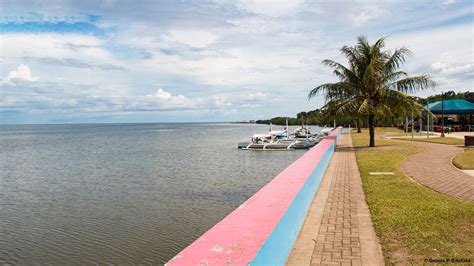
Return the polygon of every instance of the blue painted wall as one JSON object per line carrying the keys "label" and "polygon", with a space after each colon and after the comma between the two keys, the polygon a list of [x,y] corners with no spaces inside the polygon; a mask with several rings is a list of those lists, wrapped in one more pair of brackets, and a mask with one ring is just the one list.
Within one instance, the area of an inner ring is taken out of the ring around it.
{"label": "blue painted wall", "polygon": [[336,144],[340,137],[342,130],[341,130],[333,143],[329,148],[319,163],[315,167],[310,176],[305,183],[303,187],[294,200],[286,212],[269,237],[258,252],[256,256],[250,264],[253,265],[284,265],[293,247],[295,241],[305,220],[309,208],[316,192],[320,184],[334,151]]}

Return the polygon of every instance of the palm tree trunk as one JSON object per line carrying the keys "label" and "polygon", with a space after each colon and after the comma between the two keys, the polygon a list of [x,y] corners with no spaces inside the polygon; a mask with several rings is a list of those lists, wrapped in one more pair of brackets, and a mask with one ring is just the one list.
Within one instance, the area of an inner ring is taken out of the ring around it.
{"label": "palm tree trunk", "polygon": [[369,133],[370,139],[369,146],[371,147],[375,147],[375,143],[374,132],[375,134],[374,125],[374,114],[370,114],[368,118]]}
{"label": "palm tree trunk", "polygon": [[359,118],[358,117],[356,121],[357,129],[357,133],[361,133],[361,122]]}

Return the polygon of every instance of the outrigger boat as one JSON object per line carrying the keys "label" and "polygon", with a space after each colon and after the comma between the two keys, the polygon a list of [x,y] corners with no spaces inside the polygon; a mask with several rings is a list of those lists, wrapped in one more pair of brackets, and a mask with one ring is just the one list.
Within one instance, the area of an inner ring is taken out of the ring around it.
{"label": "outrigger boat", "polygon": [[270,124],[270,131],[266,134],[254,134],[249,142],[247,141],[238,143],[238,148],[248,150],[280,150],[303,149],[307,149],[314,146],[320,141],[321,137],[315,134],[311,134],[308,128],[302,126],[293,131],[293,134],[289,135],[288,132],[288,125],[285,130],[277,131],[272,131]]}
{"label": "outrigger boat", "polygon": [[295,138],[302,138],[315,137],[316,135],[311,133],[308,128],[303,125],[300,127],[299,127],[293,131],[293,136],[294,134]]}
{"label": "outrigger boat", "polygon": [[326,126],[321,130],[321,134],[325,136],[326,136],[330,135],[332,131],[336,128],[336,120],[334,120],[334,126],[333,128],[329,128]]}
{"label": "outrigger boat", "polygon": [[333,129],[331,128],[326,128],[325,126],[325,128],[321,130],[321,134],[325,135],[326,136],[330,135],[330,133],[331,133]]}

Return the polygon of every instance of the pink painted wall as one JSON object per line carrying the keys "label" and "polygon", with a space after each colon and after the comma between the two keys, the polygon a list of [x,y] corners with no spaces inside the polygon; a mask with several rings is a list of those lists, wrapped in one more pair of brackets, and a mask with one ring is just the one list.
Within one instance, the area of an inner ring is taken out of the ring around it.
{"label": "pink painted wall", "polygon": [[337,128],[332,134],[307,152],[280,173],[270,182],[235,210],[168,262],[167,265],[220,265],[224,264],[245,265],[252,260],[268,238],[311,174],[315,167],[335,142],[342,128]]}

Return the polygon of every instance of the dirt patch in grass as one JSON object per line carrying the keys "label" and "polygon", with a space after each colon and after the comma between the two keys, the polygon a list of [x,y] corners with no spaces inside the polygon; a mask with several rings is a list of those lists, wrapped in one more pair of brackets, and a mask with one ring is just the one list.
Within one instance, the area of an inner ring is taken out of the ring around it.
{"label": "dirt patch in grass", "polygon": [[[416,183],[404,175],[399,167],[400,161],[412,154],[421,151],[413,143],[385,140],[382,145],[396,147],[389,152],[387,150],[370,148],[364,149],[356,149],[356,156],[363,183],[363,187],[376,231],[381,243],[387,264],[399,263],[404,264],[423,263],[424,259],[435,258],[467,258],[472,260],[474,249],[474,205],[431,190]],[[360,147],[368,143],[368,133],[365,129],[362,134],[352,134],[354,145]],[[395,175],[381,176],[373,176],[368,172],[393,172]]]}

